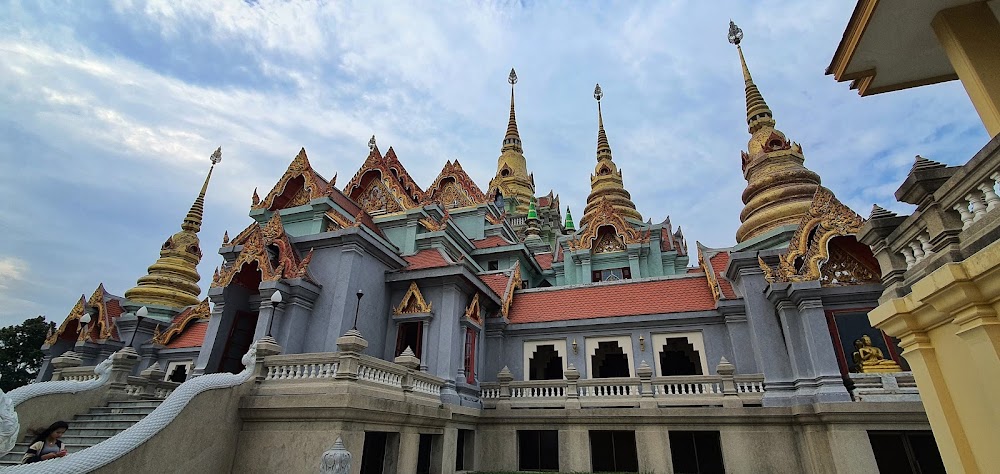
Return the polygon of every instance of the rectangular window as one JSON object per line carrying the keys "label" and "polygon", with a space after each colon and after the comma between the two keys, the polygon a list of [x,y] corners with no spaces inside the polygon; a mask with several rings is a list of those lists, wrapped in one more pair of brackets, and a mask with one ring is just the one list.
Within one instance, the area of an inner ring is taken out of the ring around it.
{"label": "rectangular window", "polygon": [[592,271],[592,282],[613,281],[617,281],[625,279],[631,279],[631,272],[629,267],[624,267],[620,268]]}
{"label": "rectangular window", "polygon": [[725,474],[722,455],[720,435],[718,431],[669,431],[669,438],[673,469],[675,474]]}
{"label": "rectangular window", "polygon": [[898,356],[901,352],[897,341],[876,328],[872,328],[867,316],[867,310],[852,310],[848,311],[832,311],[826,313],[828,325],[838,362],[843,376],[847,377],[849,373],[861,372],[856,366],[853,355],[857,350],[855,343],[867,335],[873,346],[881,352],[884,359],[895,361],[904,370],[910,370],[906,360]]}
{"label": "rectangular window", "polygon": [[499,261],[497,260],[491,260],[487,262],[488,270],[489,271],[495,271],[499,269]]}
{"label": "rectangular window", "polygon": [[928,431],[911,431],[901,432],[879,431],[869,431],[868,433],[879,471],[906,474],[942,474],[946,472],[932,433]]}
{"label": "rectangular window", "polygon": [[519,470],[524,471],[530,470],[553,471],[559,471],[558,454],[558,430],[518,430],[518,444]]}
{"label": "rectangular window", "polygon": [[417,358],[421,358],[422,348],[422,330],[423,326],[422,322],[412,322],[400,323],[397,327],[397,336],[395,356],[399,356],[408,346],[412,350]]}
{"label": "rectangular window", "polygon": [[466,377],[466,382],[469,384],[475,384],[475,362],[476,340],[477,334],[473,328],[467,328],[466,331],[465,347],[464,370]]}
{"label": "rectangular window", "polygon": [[383,432],[365,432],[364,443],[361,464],[361,474],[382,474],[386,455],[386,449],[387,433]]}
{"label": "rectangular window", "polygon": [[635,431],[589,431],[592,467],[592,472],[638,472],[638,466]]}

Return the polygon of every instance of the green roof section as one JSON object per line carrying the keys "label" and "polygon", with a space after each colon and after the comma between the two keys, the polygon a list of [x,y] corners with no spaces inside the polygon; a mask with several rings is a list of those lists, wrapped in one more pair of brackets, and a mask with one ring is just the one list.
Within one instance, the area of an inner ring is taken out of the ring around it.
{"label": "green roof section", "polygon": [[567,206],[566,213],[565,223],[564,226],[566,230],[575,230],[575,226],[570,210],[569,206]]}
{"label": "green roof section", "polygon": [[527,219],[538,219],[538,217],[535,204],[535,200],[533,198],[529,203],[529,207],[527,215]]}

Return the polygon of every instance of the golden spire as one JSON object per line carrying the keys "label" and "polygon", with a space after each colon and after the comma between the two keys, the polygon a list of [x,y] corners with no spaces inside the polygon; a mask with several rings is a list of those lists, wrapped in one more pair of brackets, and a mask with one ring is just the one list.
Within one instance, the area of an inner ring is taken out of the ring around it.
{"label": "golden spire", "polygon": [[162,245],[159,259],[148,270],[148,274],[139,279],[136,286],[126,292],[125,297],[132,302],[137,303],[182,308],[199,302],[200,287],[198,285],[200,278],[196,268],[202,256],[197,233],[201,230],[204,208],[204,199],[215,165],[221,161],[221,146],[211,156],[212,165],[198,195],[181,224],[181,231],[173,235]]}
{"label": "golden spire", "polygon": [[511,85],[511,94],[509,120],[506,134],[503,141],[502,152],[508,150],[513,150],[519,153],[523,153],[521,142],[518,131],[516,122],[514,100],[514,86],[517,82],[517,75],[512,67],[508,77],[508,81]]}
{"label": "golden spire", "polygon": [[763,126],[769,126],[774,127],[775,123],[772,112],[768,106],[758,88],[754,83],[741,48],[740,44],[743,37],[743,31],[732,21],[730,21],[729,40],[732,44],[736,45],[742,67],[745,82],[745,86],[747,113],[747,121],[751,135]]}
{"label": "golden spire", "polygon": [[606,199],[621,216],[641,221],[642,217],[631,200],[630,195],[623,185],[622,174],[613,161],[611,149],[604,126],[601,104],[603,92],[599,84],[596,84],[593,96],[598,102],[598,119],[599,125],[597,147],[597,165],[595,169],[595,174],[591,176],[591,192],[587,199],[587,204],[580,222],[581,229],[586,225],[596,216],[600,201]]}
{"label": "golden spire", "polygon": [[736,45],[741,63],[746,88],[747,123],[751,137],[748,143],[747,152],[743,153],[742,168],[748,184],[742,196],[745,205],[740,215],[742,223],[737,232],[736,239],[740,243],[765,234],[782,226],[797,224],[810,208],[814,194],[820,183],[820,176],[804,167],[801,146],[790,142],[782,132],[776,128],[772,112],[754,83],[740,45],[744,33],[731,20],[728,35],[729,42]]}
{"label": "golden spire", "polygon": [[519,81],[513,67],[508,75],[508,82],[511,86],[511,97],[509,118],[507,130],[504,138],[498,163],[496,176],[491,180],[488,193],[491,198],[495,198],[498,192],[505,198],[513,198],[518,203],[511,214],[526,215],[529,204],[534,197],[534,187],[533,176],[528,172],[520,138],[517,128],[514,105],[514,85]]}

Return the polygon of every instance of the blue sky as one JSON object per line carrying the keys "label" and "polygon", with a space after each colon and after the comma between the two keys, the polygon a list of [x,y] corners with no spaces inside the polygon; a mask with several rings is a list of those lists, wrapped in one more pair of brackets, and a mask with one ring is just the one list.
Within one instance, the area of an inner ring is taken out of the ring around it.
{"label": "blue sky", "polygon": [[[846,203],[866,217],[873,202],[898,212],[911,212],[891,197],[917,154],[953,165],[966,162],[988,138],[959,82],[864,98],[824,74],[853,8],[854,0],[801,1],[457,2],[134,0],[61,2],[0,0],[0,195],[0,299],[0,326],[40,314],[61,322],[81,293],[90,294],[101,281],[112,293],[123,294],[157,257],[161,242],[177,230],[208,169],[208,156],[220,144],[225,153],[208,192],[202,242],[206,250],[247,225],[252,190],[268,191],[301,146],[324,177],[339,174],[343,185],[365,160],[368,138],[374,133],[383,152],[391,145],[419,185],[428,186],[447,160],[457,159],[483,189],[494,174],[507,117],[509,68],[516,67],[518,126],[539,195],[554,189],[575,212],[581,213],[595,162],[597,108],[591,95],[596,81],[603,85],[605,126],[626,186],[644,217],[659,222],[669,215],[689,239],[718,247],[733,245],[744,187],[739,156],[747,141],[743,84],[736,51],[725,39],[730,17],[745,30],[744,49],[755,80],[775,114],[780,129],[803,146],[807,164]],[[221,258],[208,251],[199,269],[204,290]]]}

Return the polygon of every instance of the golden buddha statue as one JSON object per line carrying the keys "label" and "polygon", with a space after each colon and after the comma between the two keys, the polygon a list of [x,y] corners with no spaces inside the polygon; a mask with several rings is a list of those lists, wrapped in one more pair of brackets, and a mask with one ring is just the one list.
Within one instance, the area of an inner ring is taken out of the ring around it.
{"label": "golden buddha statue", "polygon": [[862,338],[854,341],[854,345],[857,350],[853,354],[853,358],[855,366],[855,370],[860,373],[873,373],[896,372],[902,371],[900,367],[895,361],[885,359],[881,349],[872,345],[872,340],[866,333]]}

